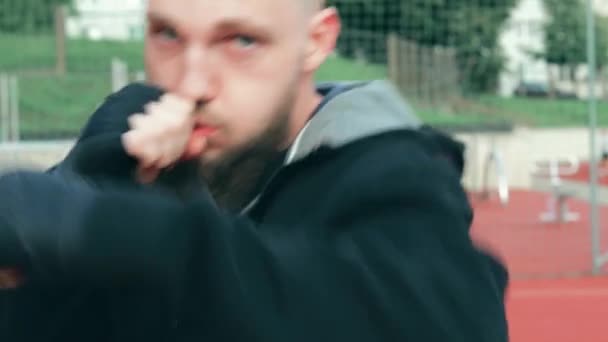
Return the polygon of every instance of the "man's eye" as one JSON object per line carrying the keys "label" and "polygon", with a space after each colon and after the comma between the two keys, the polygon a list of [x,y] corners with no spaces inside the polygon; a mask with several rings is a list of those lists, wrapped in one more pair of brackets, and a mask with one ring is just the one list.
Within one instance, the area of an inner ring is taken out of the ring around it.
{"label": "man's eye", "polygon": [[178,35],[176,31],[170,28],[161,28],[156,31],[156,36],[157,34],[160,38],[168,40],[176,40],[178,39]]}
{"label": "man's eye", "polygon": [[249,36],[242,35],[238,35],[233,37],[233,40],[239,48],[249,48],[253,47],[257,43],[257,39],[254,38]]}

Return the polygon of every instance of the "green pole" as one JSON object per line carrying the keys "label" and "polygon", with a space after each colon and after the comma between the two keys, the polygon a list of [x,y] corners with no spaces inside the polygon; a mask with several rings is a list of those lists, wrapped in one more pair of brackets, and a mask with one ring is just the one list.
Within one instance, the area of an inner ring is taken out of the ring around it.
{"label": "green pole", "polygon": [[596,48],[595,21],[592,0],[586,0],[587,8],[587,52],[589,75],[588,79],[589,85],[588,104],[588,108],[590,155],[590,218],[592,247],[593,269],[593,273],[596,275],[600,273],[602,264],[601,257],[600,230],[600,224],[598,200],[598,172],[597,139],[596,135],[597,129],[597,103],[595,91],[596,85]]}

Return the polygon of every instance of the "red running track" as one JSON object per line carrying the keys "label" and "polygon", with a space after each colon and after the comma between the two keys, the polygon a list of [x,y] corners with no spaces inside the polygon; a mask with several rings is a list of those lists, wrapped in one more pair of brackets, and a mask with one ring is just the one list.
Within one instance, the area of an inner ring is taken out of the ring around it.
{"label": "red running track", "polygon": [[[591,247],[588,217],[589,207],[584,201],[572,201],[572,210],[581,214],[580,222],[560,225],[541,223],[538,216],[545,208],[547,198],[545,194],[525,191],[513,191],[508,206],[502,207],[496,200],[481,201],[472,196],[472,203],[475,210],[475,217],[472,233],[473,237],[482,244],[487,246],[505,261],[513,278],[507,297],[507,309],[511,342],[608,342],[608,309],[608,278],[593,278],[585,274],[591,271]],[[603,250],[608,252],[608,208],[602,208],[603,228]],[[556,279],[568,275],[578,275],[578,278]],[[555,277],[551,279],[540,280],[528,279],[534,278]]]}
{"label": "red running track", "polygon": [[510,342],[608,342],[608,328],[606,323],[608,315],[608,278],[584,278],[569,280],[526,281],[515,281],[511,286],[508,296],[508,313],[510,337]]}
{"label": "red running track", "polygon": [[[578,222],[562,224],[540,222],[539,215],[546,210],[548,195],[543,193],[526,191],[512,191],[509,203],[506,207],[502,207],[497,200],[483,201],[471,196],[475,214],[472,230],[473,237],[483,245],[488,245],[496,254],[504,259],[514,277],[522,278],[588,274],[591,270],[591,237],[589,219],[589,206],[586,202],[573,199],[569,201],[571,210],[581,215]],[[602,249],[608,253],[608,206],[601,209],[602,229]]]}

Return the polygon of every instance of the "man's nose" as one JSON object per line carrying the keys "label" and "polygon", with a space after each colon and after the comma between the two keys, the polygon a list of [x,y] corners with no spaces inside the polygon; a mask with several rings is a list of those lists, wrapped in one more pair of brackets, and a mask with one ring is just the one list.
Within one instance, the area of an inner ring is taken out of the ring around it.
{"label": "man's nose", "polygon": [[212,68],[208,54],[205,54],[203,50],[199,48],[193,48],[188,50],[184,57],[182,73],[178,86],[176,90],[178,94],[189,99],[196,101],[198,105],[206,103],[210,101],[216,96],[218,88],[217,79],[216,75],[217,71]]}

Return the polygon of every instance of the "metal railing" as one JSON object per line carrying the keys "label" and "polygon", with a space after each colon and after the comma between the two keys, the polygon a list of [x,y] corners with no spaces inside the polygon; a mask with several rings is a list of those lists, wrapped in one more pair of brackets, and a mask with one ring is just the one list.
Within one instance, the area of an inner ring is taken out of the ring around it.
{"label": "metal railing", "polygon": [[[482,198],[487,199],[491,197],[494,190],[496,191],[500,202],[505,207],[509,201],[509,185],[504,158],[498,149],[494,145],[485,159],[483,171]],[[491,189],[490,174],[493,169],[496,180],[496,189]]]}
{"label": "metal railing", "polygon": [[539,217],[542,222],[551,223],[561,223],[574,222],[579,220],[580,214],[573,212],[569,212],[567,200],[574,195],[574,192],[568,190],[563,187],[562,177],[575,175],[579,170],[580,163],[578,159],[574,157],[568,157],[561,159],[556,158],[550,159],[538,160],[533,164],[532,176],[546,180],[548,180],[550,188],[550,193],[548,198],[545,212],[540,213]]}

